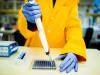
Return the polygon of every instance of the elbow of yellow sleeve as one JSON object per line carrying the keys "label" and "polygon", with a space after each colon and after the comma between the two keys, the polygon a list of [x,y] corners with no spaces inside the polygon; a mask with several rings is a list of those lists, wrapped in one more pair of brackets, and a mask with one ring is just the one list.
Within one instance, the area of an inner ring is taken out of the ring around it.
{"label": "elbow of yellow sleeve", "polygon": [[86,47],[84,41],[83,40],[81,41],[77,42],[79,41],[72,43],[74,42],[69,42],[65,44],[64,48],[61,50],[61,54],[63,54],[70,53],[70,52],[75,54],[77,57],[79,62],[85,62],[87,57],[86,54]]}
{"label": "elbow of yellow sleeve", "polygon": [[35,32],[31,31],[27,29],[27,23],[26,19],[23,14],[21,9],[19,12],[18,20],[17,25],[18,23],[18,28],[20,32],[25,38],[26,39],[33,37]]}

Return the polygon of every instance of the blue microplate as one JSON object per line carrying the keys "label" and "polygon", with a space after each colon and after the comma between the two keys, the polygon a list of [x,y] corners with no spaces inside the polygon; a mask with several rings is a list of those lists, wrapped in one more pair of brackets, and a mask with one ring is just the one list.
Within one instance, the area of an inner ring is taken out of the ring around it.
{"label": "blue microplate", "polygon": [[56,68],[55,62],[53,61],[41,60],[35,60],[33,64],[32,69],[48,69],[55,70]]}

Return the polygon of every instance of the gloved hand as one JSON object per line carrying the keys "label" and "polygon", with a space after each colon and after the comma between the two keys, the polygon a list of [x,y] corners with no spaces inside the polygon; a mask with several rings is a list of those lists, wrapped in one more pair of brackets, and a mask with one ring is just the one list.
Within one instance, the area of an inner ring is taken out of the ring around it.
{"label": "gloved hand", "polygon": [[35,23],[35,19],[41,17],[41,13],[39,5],[35,2],[33,3],[27,2],[29,3],[27,3],[23,6],[23,10],[22,11],[25,17],[29,22],[34,23]]}
{"label": "gloved hand", "polygon": [[78,61],[76,56],[72,53],[68,53],[68,54],[58,56],[55,60],[59,60],[60,59],[65,58],[61,64],[60,65],[60,72],[66,71],[68,74],[73,68],[76,73],[78,70]]}

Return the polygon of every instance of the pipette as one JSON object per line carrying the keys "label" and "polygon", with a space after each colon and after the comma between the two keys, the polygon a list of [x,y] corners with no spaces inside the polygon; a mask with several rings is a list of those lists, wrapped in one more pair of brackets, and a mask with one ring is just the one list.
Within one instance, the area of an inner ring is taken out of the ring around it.
{"label": "pipette", "polygon": [[[46,54],[46,56],[47,54],[50,60],[51,62],[52,60],[52,59],[50,55],[48,43],[46,37],[43,27],[43,25],[40,18],[36,18],[38,19],[35,19],[35,22],[39,33],[39,37],[41,41],[43,48]],[[28,0],[29,3],[32,4],[36,1],[33,0]]]}

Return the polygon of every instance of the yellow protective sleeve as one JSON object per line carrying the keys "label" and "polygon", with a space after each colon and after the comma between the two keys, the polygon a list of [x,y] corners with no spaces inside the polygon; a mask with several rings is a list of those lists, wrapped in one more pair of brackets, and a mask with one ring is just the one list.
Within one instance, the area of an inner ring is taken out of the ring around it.
{"label": "yellow protective sleeve", "polygon": [[18,28],[21,34],[27,39],[28,39],[34,36],[35,34],[35,32],[28,30],[27,26],[27,22],[25,17],[24,16],[22,12],[22,8],[20,11],[19,9],[18,20]]}
{"label": "yellow protective sleeve", "polygon": [[67,23],[68,21],[67,26],[65,31],[66,37],[66,43],[64,47],[61,51],[61,54],[63,54],[71,52],[75,54],[77,55],[75,56],[77,56],[79,61],[86,61],[86,48],[82,35],[82,31],[81,22],[78,16],[78,2],[73,2],[75,3],[71,3],[73,4],[71,9],[70,10],[68,19]]}

